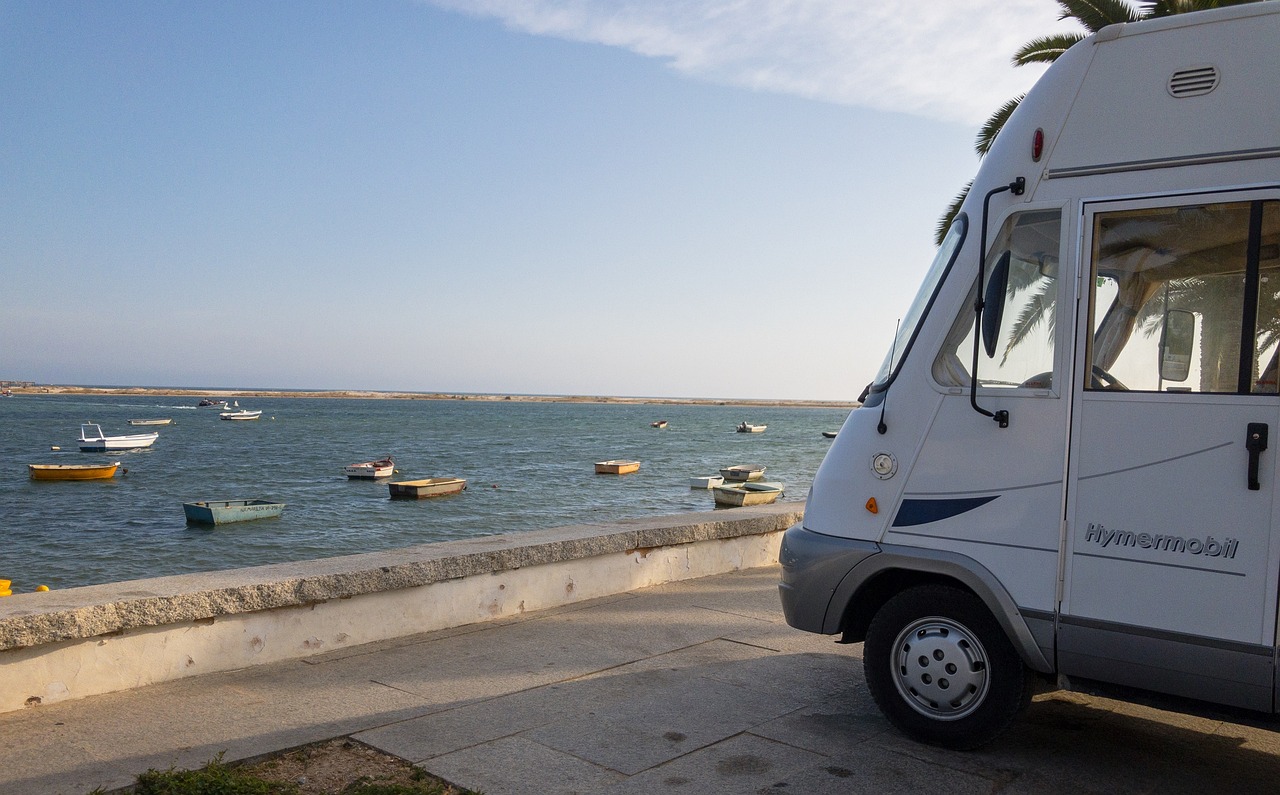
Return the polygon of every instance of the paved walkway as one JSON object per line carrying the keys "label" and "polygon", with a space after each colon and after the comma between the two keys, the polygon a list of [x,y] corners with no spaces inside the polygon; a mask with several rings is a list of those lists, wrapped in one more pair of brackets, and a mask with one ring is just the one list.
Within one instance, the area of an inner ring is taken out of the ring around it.
{"label": "paved walkway", "polygon": [[0,715],[0,793],[83,795],[96,787],[122,787],[147,768],[198,767],[222,750],[233,761],[345,735],[419,764],[436,775],[489,795],[579,793],[873,793],[940,792],[1273,793],[1280,790],[1280,734],[1066,693],[1041,696],[1011,734],[980,753],[954,753],[912,744],[889,728],[868,697],[861,673],[860,649],[790,629],[781,618],[776,591],[777,569],[767,568],[677,583],[514,619],[438,632],[308,659],[219,674]]}

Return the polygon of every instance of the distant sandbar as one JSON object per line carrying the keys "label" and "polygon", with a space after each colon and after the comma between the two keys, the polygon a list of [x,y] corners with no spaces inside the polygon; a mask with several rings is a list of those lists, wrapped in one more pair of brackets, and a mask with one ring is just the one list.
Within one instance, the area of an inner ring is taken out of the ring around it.
{"label": "distant sandbar", "polygon": [[283,398],[331,398],[480,401],[501,402],[586,403],[652,405],[710,405],[776,407],[855,408],[861,405],[856,401],[690,398],[584,396],[576,395],[505,395],[356,390],[297,391],[164,389],[144,387],[98,387],[43,385],[11,388],[14,394],[64,394],[119,395],[236,398],[278,397]]}

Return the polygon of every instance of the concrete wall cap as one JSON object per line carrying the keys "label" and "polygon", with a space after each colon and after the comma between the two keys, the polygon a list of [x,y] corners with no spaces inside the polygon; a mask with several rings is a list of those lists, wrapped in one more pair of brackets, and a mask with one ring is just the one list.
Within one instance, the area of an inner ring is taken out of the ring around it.
{"label": "concrete wall cap", "polygon": [[802,518],[802,503],[785,503],[721,511],[629,519],[607,524],[579,525],[423,545],[377,552],[220,571],[171,576],[10,596],[0,599],[0,651],[97,636],[140,627],[160,626],[235,614],[313,604],[334,599],[414,587],[464,577],[609,554],[630,554],[662,547],[769,533],[792,525]]}

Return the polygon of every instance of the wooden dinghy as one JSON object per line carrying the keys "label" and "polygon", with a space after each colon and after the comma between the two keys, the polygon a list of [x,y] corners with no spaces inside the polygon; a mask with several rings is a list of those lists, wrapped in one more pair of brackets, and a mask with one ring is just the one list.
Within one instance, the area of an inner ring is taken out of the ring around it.
{"label": "wooden dinghy", "polygon": [[737,484],[714,487],[713,493],[716,504],[721,506],[736,507],[766,504],[775,502],[783,493],[783,487],[779,484],[752,482],[745,482]]}
{"label": "wooden dinghy", "polygon": [[608,461],[596,462],[594,465],[596,474],[626,474],[636,472],[640,467],[640,461],[616,460],[610,460]]}
{"label": "wooden dinghy", "polygon": [[451,495],[459,493],[465,489],[467,480],[463,479],[450,477],[440,477],[408,481],[393,482],[389,484],[390,498],[395,499],[419,499]]}
{"label": "wooden dinghy", "polygon": [[100,464],[29,464],[30,477],[34,480],[92,480],[109,479],[115,476],[121,462],[117,461],[112,463]]}

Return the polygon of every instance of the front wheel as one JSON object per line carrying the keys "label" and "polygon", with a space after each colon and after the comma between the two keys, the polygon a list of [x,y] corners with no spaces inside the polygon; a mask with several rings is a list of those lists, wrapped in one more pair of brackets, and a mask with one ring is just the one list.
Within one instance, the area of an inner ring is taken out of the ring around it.
{"label": "front wheel", "polygon": [[974,594],[951,586],[929,585],[913,587],[893,597],[877,612],[868,628],[864,646],[864,672],[871,694],[886,717],[900,730],[920,741],[958,750],[972,749],[990,742],[1007,728],[1029,701],[1034,687],[1034,679],[986,606]]}

